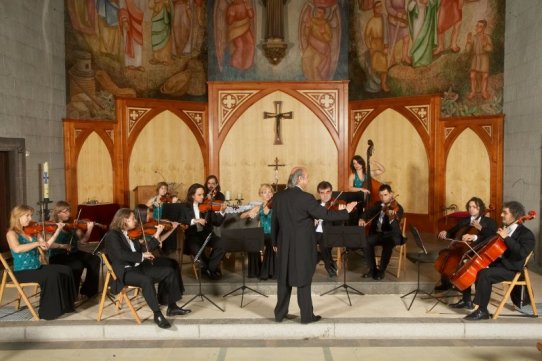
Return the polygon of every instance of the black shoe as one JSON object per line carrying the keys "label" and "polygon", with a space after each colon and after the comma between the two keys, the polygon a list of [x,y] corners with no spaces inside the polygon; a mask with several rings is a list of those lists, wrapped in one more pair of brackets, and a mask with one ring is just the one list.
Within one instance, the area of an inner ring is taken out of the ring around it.
{"label": "black shoe", "polygon": [[184,309],[175,305],[174,307],[168,307],[167,310],[167,316],[180,316],[185,315],[191,312],[191,310],[189,309]]}
{"label": "black shoe", "polygon": [[306,321],[303,321],[302,319],[301,323],[304,324],[314,323],[319,321],[323,318],[319,315],[313,315],[313,316],[310,320]]}
{"label": "black shoe", "polygon": [[488,311],[485,311],[478,309],[463,318],[466,320],[472,321],[485,320],[490,318]]}
{"label": "black shoe", "polygon": [[447,284],[441,284],[439,285],[434,287],[434,290],[437,291],[446,291],[452,288],[452,286]]}
{"label": "black shoe", "polygon": [[474,306],[472,302],[471,301],[467,301],[461,300],[459,302],[455,303],[449,305],[449,307],[456,309],[467,309],[471,310],[474,309]]}
{"label": "black shoe", "polygon": [[161,312],[157,312],[159,313],[155,313],[154,318],[154,322],[161,328],[166,329],[171,327],[171,325],[167,319],[165,318]]}
{"label": "black shoe", "polygon": [[382,280],[384,277],[384,271],[379,271],[381,270],[374,272],[373,279],[376,280]]}
{"label": "black shoe", "polygon": [[222,276],[215,271],[211,271],[210,269],[205,269],[205,273],[208,278],[212,280],[219,280],[221,277]]}
{"label": "black shoe", "polygon": [[334,278],[337,277],[337,271],[335,270],[331,267],[327,269],[326,270],[330,278]]}
{"label": "black shoe", "polygon": [[374,270],[370,270],[361,276],[364,278],[375,278],[376,272]]}

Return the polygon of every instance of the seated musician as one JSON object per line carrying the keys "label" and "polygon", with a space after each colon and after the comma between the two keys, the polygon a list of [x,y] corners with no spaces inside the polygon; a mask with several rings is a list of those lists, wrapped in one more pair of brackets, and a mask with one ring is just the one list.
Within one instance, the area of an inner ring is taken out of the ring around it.
{"label": "seated musician", "polygon": [[[140,242],[134,242],[128,237],[129,232],[135,228],[137,224],[133,210],[122,208],[116,212],[110,225],[110,229],[104,239],[106,251],[118,279],[113,288],[119,289],[126,285],[141,287],[143,296],[154,315],[154,322],[161,328],[167,328],[171,326],[168,320],[163,316],[155,289],[154,282],[162,283],[168,295],[167,304],[167,316],[185,315],[191,311],[180,307],[175,303],[182,297],[179,288],[178,273],[172,268],[155,265],[151,262],[154,258],[153,254],[145,248],[141,246]],[[155,238],[149,242],[149,250],[154,248],[158,242]]]}
{"label": "seated musician", "polygon": [[[386,184],[382,184],[379,189],[379,197],[381,202],[374,205],[366,210],[359,221],[359,225],[364,227],[370,222],[370,232],[367,241],[367,246],[365,250],[365,255],[369,270],[362,276],[365,278],[371,277],[376,280],[380,280],[384,278],[385,272],[390,260],[393,249],[396,245],[404,244],[400,223],[403,216],[403,208],[393,197],[393,193],[390,185]],[[376,264],[374,249],[376,245],[382,245],[382,251],[379,268]]]}
{"label": "seated musician", "polygon": [[[449,239],[451,238],[469,243],[471,247],[483,245],[487,239],[494,236],[497,230],[497,226],[494,220],[486,216],[486,208],[484,203],[479,197],[472,197],[466,204],[466,208],[470,216],[464,218],[456,225],[447,231],[441,231],[438,236],[441,239]],[[462,300],[449,306],[453,308],[461,308],[472,309],[473,307],[471,300],[471,291],[468,287],[463,293]],[[441,273],[441,284],[435,287],[435,291],[442,291],[450,289],[452,285],[447,275]],[[468,250],[468,246],[462,249]]]}
{"label": "seated musician", "polygon": [[210,175],[206,178],[204,190],[204,195],[205,199],[211,200],[212,199],[220,201],[225,201],[225,197],[223,193],[221,191],[220,185],[218,179],[215,175]]}
{"label": "seated musician", "polygon": [[[336,261],[333,260],[332,255],[332,247],[323,247],[323,233],[325,229],[324,222],[321,218],[317,220],[315,220],[316,230],[315,228],[316,236],[316,240],[319,247],[319,259],[323,260],[325,268],[328,273],[329,277],[337,277],[337,266]],[[321,181],[317,186],[317,191],[320,198],[320,202],[321,206],[327,208],[332,205],[330,203],[332,197],[332,193],[333,189],[331,183],[325,181]],[[338,221],[338,224],[343,223],[343,222]],[[337,222],[328,222],[334,224]]]}
{"label": "seated musician", "polygon": [[168,192],[168,184],[165,182],[159,182],[156,186],[156,195],[149,199],[146,203],[146,207],[152,208],[153,212],[153,219],[162,219],[162,207],[163,203],[177,203],[179,198],[170,196]]}
{"label": "seated musician", "polygon": [[[79,249],[78,243],[84,244],[88,242],[93,228],[94,228],[94,222],[83,222],[79,221],[78,224],[73,223],[69,224],[62,228],[55,241],[51,246],[49,250],[49,263],[66,265],[71,268],[75,282],[76,290],[80,291],[80,300],[93,297],[98,293],[99,277],[101,262],[99,257],[88,252],[83,251]],[[71,212],[69,203],[64,201],[60,201],[55,204],[52,213],[52,221],[56,223],[69,223]],[[81,286],[81,275],[86,268],[87,272],[84,281]],[[84,233],[81,228],[85,229]],[[53,235],[49,234],[48,238]]]}
{"label": "seated musician", "polygon": [[275,260],[276,250],[272,248],[271,239],[271,231],[272,207],[273,187],[269,184],[262,184],[259,189],[259,194],[262,199],[262,204],[251,209],[241,214],[239,218],[244,219],[248,218],[252,219],[259,218],[259,221],[264,233],[264,241],[265,247],[263,255],[263,261],[261,260],[259,252],[253,253],[249,253],[248,258],[248,277],[258,277],[262,280],[265,280],[274,278],[275,272]]}
{"label": "seated musician", "polygon": [[[179,276],[178,279],[179,290],[182,296],[185,290],[178,261],[172,258],[165,256],[162,250],[162,246],[165,240],[178,229],[179,223],[162,220],[160,224],[155,225],[156,221],[152,218],[152,212],[145,204],[139,204],[135,207],[134,212],[137,224],[134,231],[142,230],[135,233],[139,235],[136,240],[138,239],[144,249],[151,244],[158,246],[150,250],[156,256],[152,263],[156,266],[163,266],[173,268]],[[158,297],[160,305],[167,305],[167,292],[163,283],[159,283],[158,288]],[[143,222],[144,228],[141,230],[140,222]],[[169,225],[166,231],[165,225]],[[150,227],[151,234],[147,228]]]}
{"label": "seated musician", "polygon": [[221,278],[221,272],[219,269],[219,265],[225,253],[224,249],[217,245],[218,238],[213,231],[213,226],[220,226],[224,220],[224,214],[223,212],[226,207],[226,203],[219,203],[220,211],[212,211],[214,205],[208,202],[204,204],[204,186],[197,183],[191,185],[188,190],[185,202],[182,211],[182,223],[189,226],[185,231],[185,248],[190,255],[196,256],[203,244],[206,238],[211,234],[211,238],[207,246],[214,248],[209,258],[203,253],[201,254],[200,263],[202,271],[211,279],[217,280]]}
{"label": "seated musician", "polygon": [[476,320],[489,319],[490,317],[487,307],[489,303],[493,284],[512,280],[516,273],[522,270],[526,259],[530,253],[534,250],[535,244],[535,238],[533,233],[526,227],[522,224],[515,223],[518,219],[526,214],[524,206],[520,203],[515,201],[511,201],[504,204],[501,214],[503,227],[498,229],[497,233],[505,242],[507,248],[503,255],[487,267],[478,272],[475,283],[476,294],[473,303],[479,306],[475,311],[464,317],[465,320]]}

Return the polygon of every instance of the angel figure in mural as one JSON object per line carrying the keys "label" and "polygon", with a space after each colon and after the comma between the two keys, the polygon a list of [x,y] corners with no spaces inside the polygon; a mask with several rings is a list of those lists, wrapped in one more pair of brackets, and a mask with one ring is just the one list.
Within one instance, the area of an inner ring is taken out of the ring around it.
{"label": "angel figure in mural", "polygon": [[462,18],[463,0],[440,0],[440,7],[438,13],[438,23],[437,28],[438,38],[438,47],[433,52],[434,55],[438,55],[446,49],[445,42],[445,38],[446,32],[451,28],[452,30],[450,48],[454,53],[460,52],[460,48],[457,43],[458,34],[461,26]]}
{"label": "angel figure in mural", "polygon": [[173,21],[172,32],[173,38],[172,47],[173,45],[172,52],[173,56],[180,57],[186,54],[190,54],[192,49],[192,45],[193,13],[193,0],[173,0]]}
{"label": "angel figure in mural", "polygon": [[364,38],[367,49],[366,60],[368,72],[368,84],[366,84],[365,89],[370,92],[376,92],[382,90],[389,93],[390,89],[387,83],[388,69],[388,40],[386,36],[387,32],[387,24],[385,16],[383,14],[383,5],[381,1],[375,1],[373,5],[373,16],[367,22],[364,33]]}
{"label": "angel figure in mural", "polygon": [[123,43],[124,65],[128,70],[133,70],[144,71],[143,62],[143,33],[144,7],[147,3],[147,0],[120,0],[119,5],[119,12],[118,14]]}
{"label": "angel figure in mural", "polygon": [[100,37],[100,52],[110,54],[115,57],[118,57],[120,48],[121,38],[119,29],[118,2],[117,0],[96,0],[96,6],[98,18],[98,26]]}
{"label": "angel figure in mural", "polygon": [[[215,45],[218,65],[222,72],[224,64],[224,58],[229,55],[229,62],[232,67],[241,70],[249,69],[254,64],[255,44],[255,24],[256,16],[253,0],[217,0],[215,3],[214,16],[214,23]],[[228,47],[229,52],[225,51]]]}
{"label": "angel figure in mural", "polygon": [[470,101],[475,97],[478,88],[484,100],[489,98],[488,86],[490,59],[490,54],[493,49],[491,38],[485,31],[487,27],[487,20],[480,20],[476,23],[475,34],[468,32],[465,52],[472,53],[472,59],[470,73],[471,92],[467,97]]}
{"label": "angel figure in mural", "polygon": [[433,50],[437,45],[437,16],[439,0],[411,0],[408,5],[408,11],[409,29],[412,40],[412,46],[410,52],[412,59],[412,63],[414,67],[425,66],[432,63]]}
{"label": "angel figure in mural", "polygon": [[402,63],[406,65],[410,65],[411,61],[409,57],[409,52],[410,38],[408,26],[408,20],[406,8],[406,0],[385,0],[385,5],[388,16],[388,23],[389,29],[388,33],[389,55],[388,61],[390,66],[396,64],[396,45],[402,42],[401,53],[400,58]]}
{"label": "angel figure in mural", "polygon": [[312,81],[327,80],[332,79],[337,66],[340,50],[341,26],[341,20],[337,0],[313,0],[306,2],[301,11],[299,25],[299,39],[302,55],[302,68],[305,78]]}
{"label": "angel figure in mural", "polygon": [[152,64],[158,64],[169,65],[172,61],[172,47],[171,43],[172,37],[172,15],[173,5],[171,0],[150,0],[149,7],[152,11],[151,26],[151,33],[152,57],[149,61]]}

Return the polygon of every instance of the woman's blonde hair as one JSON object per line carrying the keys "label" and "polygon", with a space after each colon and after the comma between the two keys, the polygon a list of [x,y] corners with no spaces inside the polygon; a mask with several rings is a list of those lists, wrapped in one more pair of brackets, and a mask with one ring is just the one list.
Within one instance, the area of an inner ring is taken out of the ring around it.
{"label": "woman's blonde hair", "polygon": [[109,228],[112,229],[120,231],[124,230],[125,225],[126,223],[125,222],[130,216],[133,212],[131,209],[127,208],[120,208],[115,214],[112,221],[111,222]]}
{"label": "woman's blonde hair", "polygon": [[273,187],[269,184],[265,183],[267,184],[261,184],[258,194],[261,195],[263,194],[264,190],[268,189],[269,191],[270,189],[271,193],[274,193],[274,191]]}
{"label": "woman's blonde hair", "polygon": [[62,212],[71,208],[68,202],[64,201],[57,201],[52,211],[51,220],[55,222],[59,222],[59,219],[58,214]]}
{"label": "woman's blonde hair", "polygon": [[35,211],[32,207],[25,205],[19,205],[14,207],[11,211],[10,218],[10,225],[9,230],[12,230],[18,233],[22,232],[22,227],[20,223],[20,219],[23,215],[28,214],[33,215],[31,214]]}

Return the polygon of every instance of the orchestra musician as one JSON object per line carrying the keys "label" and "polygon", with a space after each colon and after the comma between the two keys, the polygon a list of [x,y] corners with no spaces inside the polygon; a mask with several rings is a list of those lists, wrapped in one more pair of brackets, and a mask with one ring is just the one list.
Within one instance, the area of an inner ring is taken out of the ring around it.
{"label": "orchestra musician", "polygon": [[[162,220],[160,224],[154,225],[156,222],[152,217],[152,213],[149,207],[143,204],[139,204],[135,207],[134,212],[137,224],[135,230],[141,229],[141,225],[140,221],[144,222],[139,241],[143,247],[146,247],[152,243],[157,243],[157,248],[149,250],[155,255],[153,262],[154,266],[161,266],[173,268],[176,274],[178,274],[178,285],[181,295],[184,294],[185,290],[178,261],[162,254],[162,246],[165,240],[172,234],[177,231],[179,224],[178,222],[171,222]],[[161,305],[167,305],[167,291],[163,283],[159,283],[158,288],[158,300]],[[146,230],[146,226],[153,228],[150,233]],[[166,231],[164,223],[170,225]]]}
{"label": "orchestra musician", "polygon": [[[480,246],[484,244],[486,240],[494,236],[497,230],[496,222],[492,219],[486,216],[486,207],[483,201],[477,197],[472,197],[466,204],[466,208],[469,214],[456,225],[447,231],[441,231],[438,236],[439,239],[448,239],[452,238],[469,243],[471,247]],[[459,302],[450,305],[450,307],[459,309],[464,308],[469,309],[473,309],[471,298],[471,291],[470,287],[462,292],[463,296]],[[441,284],[435,287],[435,291],[444,291],[453,287],[448,277],[443,274],[441,277]]]}
{"label": "orchestra musician", "polygon": [[163,203],[177,203],[179,198],[172,196],[168,193],[168,184],[165,182],[159,182],[156,186],[156,195],[150,198],[146,203],[146,207],[152,208],[153,214],[153,218],[158,220],[162,218],[162,214],[163,212],[162,207]]}
{"label": "orchestra musician", "polygon": [[211,199],[219,201],[225,201],[225,197],[223,193],[221,192],[221,188],[218,179],[215,175],[209,175],[206,179],[205,183],[204,194],[205,199],[211,200]]}
{"label": "orchestra musician", "polygon": [[53,244],[64,225],[59,223],[52,237],[46,242],[41,234],[42,229],[38,228],[31,235],[27,234],[27,229],[32,219],[33,209],[26,205],[18,205],[11,210],[10,219],[10,225],[6,237],[13,260],[13,271],[19,283],[36,282],[40,284],[40,297],[38,314],[40,319],[50,320],[55,319],[66,313],[74,312],[74,301],[77,296],[72,271],[68,266],[56,264],[44,265],[40,263],[38,247],[45,251]]}
{"label": "orchestra musician", "polygon": [[[94,227],[94,222],[90,221],[82,221],[76,220],[77,224],[75,223],[64,226],[60,231],[55,241],[49,249],[49,263],[66,265],[71,268],[75,282],[76,289],[80,294],[79,300],[83,301],[92,297],[98,293],[101,261],[99,257],[88,252],[83,251],[79,249],[78,243],[84,244],[88,242],[92,231]],[[70,204],[65,201],[58,201],[55,205],[52,211],[52,221],[56,223],[67,223],[70,221],[71,209]],[[84,281],[81,285],[81,276],[86,268],[86,273]],[[48,233],[48,237],[53,236]]]}
{"label": "orchestra musician", "polygon": [[[173,268],[154,265],[151,261],[155,258],[153,254],[145,248],[141,246],[140,242],[133,242],[127,234],[136,227],[137,223],[133,211],[127,208],[121,208],[116,212],[110,225],[110,229],[104,239],[106,251],[118,278],[113,285],[113,289],[120,289],[125,285],[141,287],[143,296],[154,315],[154,322],[161,328],[169,328],[171,325],[161,312],[159,303],[156,293],[154,283],[162,283],[168,295],[167,316],[185,315],[191,311],[180,307],[175,303],[182,297],[179,288],[178,274]],[[157,240],[152,238],[148,250],[156,247]]]}
{"label": "orchestra musician", "polygon": [[273,187],[269,184],[262,184],[259,189],[259,194],[262,200],[262,204],[253,208],[252,209],[241,214],[239,218],[244,219],[248,218],[253,219],[258,218],[264,233],[264,242],[265,246],[262,262],[259,252],[249,253],[248,260],[248,277],[257,277],[261,280],[273,279],[275,275],[275,258],[276,250],[272,247],[271,238],[272,201],[273,194]]}
{"label": "orchestra musician", "polygon": [[[367,169],[365,160],[359,155],[354,155],[351,160],[350,165],[351,173],[348,181],[349,187],[349,191],[354,192],[364,192],[364,201],[359,204],[358,205],[355,210],[350,216],[349,224],[356,225],[364,210],[366,205],[366,201],[370,192],[371,185],[366,183],[368,179],[367,174]],[[380,163],[373,159],[371,161],[375,166],[371,168],[371,177],[379,176],[385,172],[384,166]]]}
{"label": "orchestra musician", "polygon": [[[370,222],[370,229],[365,252],[366,261],[369,267],[368,271],[362,275],[365,278],[371,277],[375,280],[380,280],[384,278],[385,272],[390,260],[393,249],[396,245],[400,245],[404,243],[404,239],[401,230],[400,223],[403,216],[403,207],[394,199],[394,195],[390,185],[386,184],[382,184],[379,189],[379,198],[382,203],[377,203],[366,210],[359,221],[359,226],[365,227]],[[382,251],[379,268],[376,264],[375,253],[374,249],[376,245],[382,245]]]}
{"label": "orchestra musician", "polygon": [[[337,266],[336,261],[333,260],[332,255],[332,247],[323,247],[323,233],[325,230],[324,223],[324,219],[316,219],[315,222],[316,228],[315,228],[317,244],[319,245],[319,257],[323,260],[325,269],[328,273],[329,277],[333,278],[337,276]],[[331,205],[332,193],[333,189],[331,183],[325,181],[321,181],[317,186],[317,191],[320,198],[320,204],[322,207],[329,208]]]}
{"label": "orchestra musician", "polygon": [[277,247],[277,302],[274,313],[276,322],[282,322],[287,315],[292,287],[297,287],[298,302],[301,315],[301,323],[310,323],[319,321],[321,316],[314,315],[311,294],[311,284],[316,265],[317,257],[314,226],[314,219],[323,219],[329,221],[349,219],[348,214],[355,207],[356,201],[342,206],[343,210],[337,211],[328,210],[321,206],[312,195],[304,191],[308,183],[307,169],[300,167],[296,167],[291,170],[288,182],[288,188],[278,193],[273,197],[272,232],[272,244]]}
{"label": "orchestra musician", "polygon": [[477,309],[468,315],[463,319],[473,321],[491,318],[487,308],[489,302],[493,284],[505,281],[509,281],[513,279],[516,273],[522,270],[526,259],[534,249],[535,245],[535,239],[534,235],[527,227],[522,224],[515,223],[518,219],[526,214],[524,206],[516,200],[504,203],[501,214],[503,227],[498,229],[497,233],[504,241],[507,247],[502,256],[489,265],[489,267],[479,271],[476,278],[475,285],[476,292],[473,303],[479,306]]}
{"label": "orchestra musician", "polygon": [[190,255],[196,256],[203,244],[206,238],[211,234],[211,239],[207,245],[213,249],[209,258],[202,252],[200,262],[202,271],[211,279],[216,280],[220,279],[222,275],[219,266],[220,262],[225,254],[225,250],[218,245],[218,238],[213,230],[213,226],[220,226],[224,220],[224,211],[226,207],[226,203],[220,202],[216,203],[212,202],[204,202],[204,186],[195,182],[188,189],[186,199],[181,212],[182,223],[189,226],[185,231],[185,248]]}

